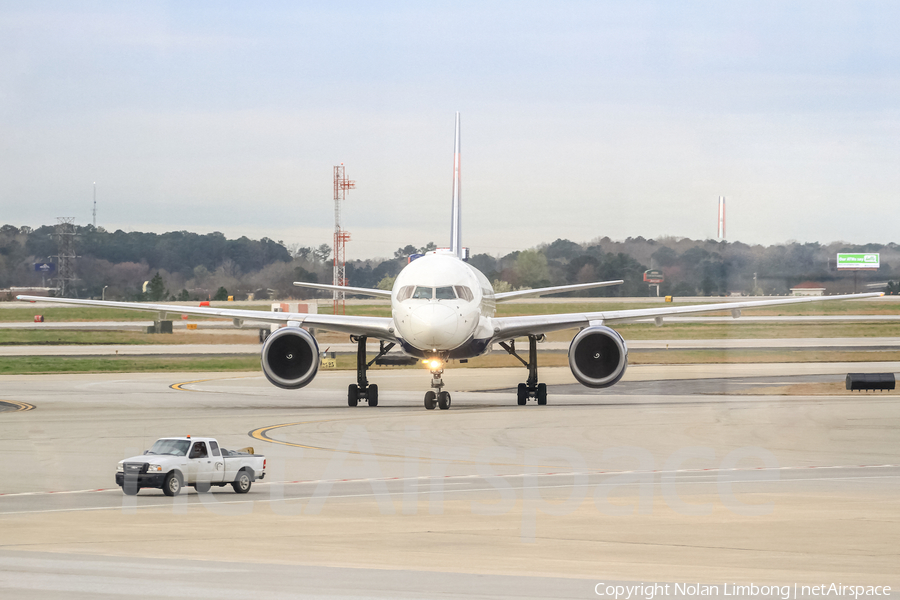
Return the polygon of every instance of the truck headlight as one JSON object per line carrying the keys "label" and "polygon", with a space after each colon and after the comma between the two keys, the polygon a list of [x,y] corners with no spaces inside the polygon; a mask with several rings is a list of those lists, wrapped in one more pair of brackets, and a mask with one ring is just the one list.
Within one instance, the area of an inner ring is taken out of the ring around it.
{"label": "truck headlight", "polygon": [[160,465],[156,465],[150,464],[148,467],[147,472],[160,472],[162,471],[162,467]]}
{"label": "truck headlight", "polygon": [[124,471],[124,467],[122,462],[119,462],[117,465],[117,469],[116,467],[117,472],[122,472]]}

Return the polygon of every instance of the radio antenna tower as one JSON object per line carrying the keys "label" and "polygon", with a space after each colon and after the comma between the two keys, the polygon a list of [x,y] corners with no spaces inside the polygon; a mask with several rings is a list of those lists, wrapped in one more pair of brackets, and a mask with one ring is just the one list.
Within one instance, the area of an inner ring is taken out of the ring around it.
{"label": "radio antenna tower", "polygon": [[97,213],[96,194],[96,182],[94,182],[93,187],[93,226],[96,230],[96,217]]}
{"label": "radio antenna tower", "polygon": [[[355,188],[355,181],[350,180],[346,177],[344,164],[334,167],[334,194],[335,216],[334,245],[333,274],[333,286],[347,286],[345,248],[347,243],[350,239],[350,233],[342,229],[341,214],[341,206],[346,196],[347,191]],[[345,314],[345,292],[333,291],[333,314]]]}
{"label": "radio antenna tower", "polygon": [[725,223],[726,225],[725,212],[725,196],[720,196],[718,200],[717,234],[717,238],[724,241],[726,236]]}
{"label": "radio antenna tower", "polygon": [[58,246],[58,253],[56,257],[58,265],[57,288],[60,297],[67,297],[71,290],[72,284],[76,278],[74,272],[74,261],[76,257],[74,249],[74,240],[76,233],[73,217],[58,217],[55,229]]}

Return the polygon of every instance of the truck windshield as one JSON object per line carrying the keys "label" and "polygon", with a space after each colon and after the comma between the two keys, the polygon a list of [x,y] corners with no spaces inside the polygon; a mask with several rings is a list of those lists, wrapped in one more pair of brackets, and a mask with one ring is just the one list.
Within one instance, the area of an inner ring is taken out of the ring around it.
{"label": "truck windshield", "polygon": [[187,440],[169,439],[160,439],[155,443],[147,453],[148,454],[162,455],[185,456],[189,447],[191,442]]}

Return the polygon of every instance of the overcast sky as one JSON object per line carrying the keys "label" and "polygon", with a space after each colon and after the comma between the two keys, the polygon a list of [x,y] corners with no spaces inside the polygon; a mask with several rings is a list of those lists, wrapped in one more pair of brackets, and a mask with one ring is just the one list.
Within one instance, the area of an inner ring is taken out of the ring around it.
{"label": "overcast sky", "polygon": [[717,196],[727,196],[728,240],[768,244],[789,241],[899,242],[900,101],[900,4],[892,2],[481,2],[268,2],[3,2],[0,10],[0,223],[35,226],[73,215],[79,224],[91,223],[92,183],[97,181],[98,225],[114,230],[223,232],[311,245],[330,243],[333,229],[332,166],[343,162],[357,185],[346,200],[344,224],[352,235],[347,258],[386,256],[402,245],[448,244],[454,111],[462,113],[464,243],[477,253],[501,254],[561,238],[584,242],[600,237],[657,236],[715,237]]}

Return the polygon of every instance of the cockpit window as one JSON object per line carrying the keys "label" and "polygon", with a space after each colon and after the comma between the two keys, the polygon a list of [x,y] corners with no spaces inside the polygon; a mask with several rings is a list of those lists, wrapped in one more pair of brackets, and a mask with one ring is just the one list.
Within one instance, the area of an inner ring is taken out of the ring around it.
{"label": "cockpit window", "polygon": [[448,286],[435,288],[423,287],[405,286],[398,291],[397,300],[401,302],[409,298],[416,299],[422,299],[453,300],[457,298],[462,298],[463,300],[470,301],[474,299],[474,295],[470,289],[463,286]]}
{"label": "cockpit window", "polygon": [[454,289],[458,297],[468,302],[473,300],[474,296],[472,292],[468,287],[462,286],[454,286]]}
{"label": "cockpit window", "polygon": [[438,287],[435,291],[435,298],[439,300],[449,300],[456,299],[456,295],[454,291],[453,287]]}

